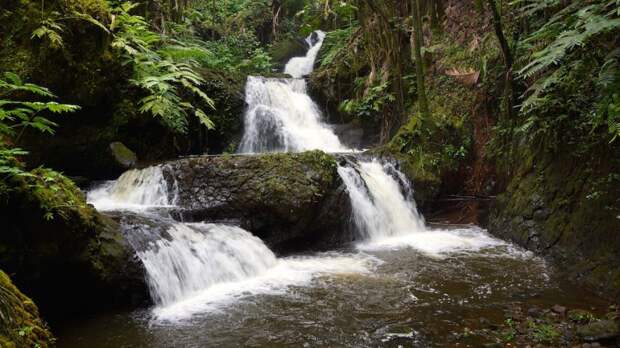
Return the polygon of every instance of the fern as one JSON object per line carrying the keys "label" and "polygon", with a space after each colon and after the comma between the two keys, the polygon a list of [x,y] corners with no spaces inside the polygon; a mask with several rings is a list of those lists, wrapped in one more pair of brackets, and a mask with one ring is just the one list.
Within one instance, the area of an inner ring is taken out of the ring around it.
{"label": "fern", "polygon": [[14,294],[10,290],[0,283],[0,334],[7,335],[12,335],[11,328],[13,327],[14,323],[15,310],[13,308],[18,300]]}
{"label": "fern", "polygon": [[[176,132],[185,133],[187,129],[189,114],[197,117],[199,122],[209,128],[213,128],[213,124],[208,117],[193,100],[197,99],[200,103],[204,103],[211,108],[215,108],[214,101],[199,88],[205,81],[196,71],[197,63],[193,58],[207,56],[206,50],[196,45],[190,45],[176,41],[169,44],[159,35],[151,31],[143,17],[128,13],[137,5],[130,3],[123,3],[114,10],[115,17],[110,27],[114,36],[112,46],[122,52],[126,64],[132,64],[134,72],[131,83],[145,91],[148,94],[139,101],[140,112],[148,113],[157,118],[167,127]],[[193,99],[185,99],[190,95],[194,95]]]}
{"label": "fern", "polygon": [[[572,129],[577,129],[584,124],[590,124],[593,131],[604,125],[608,127],[612,142],[619,137],[620,124],[617,92],[620,88],[618,62],[620,50],[616,49],[608,53],[611,39],[611,47],[620,33],[620,3],[615,0],[603,0],[583,2],[574,0],[567,3],[554,0],[522,0],[511,3],[519,7],[523,17],[534,17],[533,21],[545,14],[551,13],[551,16],[526,38],[521,47],[529,50],[528,59],[517,73],[523,80],[529,82],[529,87],[524,96],[524,100],[520,107],[526,119],[519,132],[531,138],[552,132],[559,136],[562,122],[567,122],[567,118],[560,115],[542,117],[541,114],[551,115],[568,110],[573,113],[587,115],[584,121]],[[585,81],[595,80],[596,90],[584,95],[566,95],[567,91],[577,90],[578,79]],[[598,78],[589,76],[592,70],[598,71]],[[597,101],[586,101],[586,95],[592,95]],[[585,106],[595,104],[595,109],[585,110]],[[600,56],[606,56],[604,63],[600,63]]]}
{"label": "fern", "polygon": [[520,70],[519,73],[523,78],[528,78],[539,73],[552,66],[559,64],[566,56],[572,50],[578,47],[583,47],[591,40],[597,36],[620,28],[620,18],[612,18],[606,15],[600,15],[599,13],[605,11],[603,6],[592,5],[581,9],[570,15],[565,21],[572,23],[568,26],[564,26],[560,16],[553,17],[548,24],[544,26],[530,37],[528,41],[546,40],[555,37],[553,41],[548,44],[541,50],[532,53],[530,63]]}
{"label": "fern", "polygon": [[64,30],[64,27],[51,18],[47,18],[41,22],[41,26],[36,29],[32,32],[31,38],[33,39],[37,38],[47,40],[50,46],[55,49],[63,48],[64,44],[61,34]]}
{"label": "fern", "polygon": [[21,168],[18,158],[28,153],[18,148],[13,148],[9,145],[18,130],[29,128],[35,129],[43,133],[53,134],[56,123],[43,116],[46,113],[58,114],[72,112],[79,109],[77,105],[63,104],[52,101],[33,101],[15,100],[14,95],[32,94],[35,98],[56,98],[48,89],[34,84],[24,82],[19,76],[13,73],[5,72],[0,80],[0,173],[3,177],[17,175],[28,175]]}

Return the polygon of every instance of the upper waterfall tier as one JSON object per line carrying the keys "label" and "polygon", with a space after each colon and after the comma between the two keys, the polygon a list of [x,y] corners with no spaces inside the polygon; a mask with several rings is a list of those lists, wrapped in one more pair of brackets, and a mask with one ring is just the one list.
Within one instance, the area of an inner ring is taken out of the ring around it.
{"label": "upper waterfall tier", "polygon": [[312,72],[315,60],[325,37],[325,32],[317,31],[307,38],[310,48],[306,56],[292,58],[286,66],[285,72],[295,78],[285,78],[279,79],[249,76],[246,85],[245,100],[248,105],[244,118],[244,133],[239,148],[239,153],[292,152],[299,152],[309,150],[322,150],[328,152],[347,152],[352,151],[344,146],[332,128],[322,121],[320,110],[307,93],[306,81],[301,78]]}
{"label": "upper waterfall tier", "polygon": [[318,149],[330,152],[344,152],[349,151],[340,141],[332,129],[326,124],[322,122],[320,112],[317,106],[306,93],[306,82],[301,79],[273,79],[258,77],[249,77],[246,86],[246,100],[248,107],[245,117],[245,131],[239,149],[239,153],[294,152]]}
{"label": "upper waterfall tier", "polygon": [[291,75],[294,78],[301,78],[310,74],[313,70],[317,56],[325,38],[326,33],[322,31],[314,31],[306,40],[306,41],[310,47],[305,57],[294,57],[286,64],[284,73]]}

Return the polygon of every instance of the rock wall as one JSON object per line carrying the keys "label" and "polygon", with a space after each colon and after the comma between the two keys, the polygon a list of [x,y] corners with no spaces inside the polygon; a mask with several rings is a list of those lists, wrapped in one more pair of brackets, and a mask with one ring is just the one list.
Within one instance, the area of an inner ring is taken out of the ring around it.
{"label": "rock wall", "polygon": [[492,206],[489,229],[495,235],[515,242],[551,260],[566,277],[583,282],[604,295],[617,299],[620,294],[620,213],[618,203],[620,196],[620,188],[608,179],[618,172],[617,161],[611,153],[600,153],[600,156],[587,159],[572,157],[567,152],[556,156],[537,160],[525,157],[520,168],[510,180],[506,191],[498,196],[496,201]]}
{"label": "rock wall", "polygon": [[319,151],[296,154],[271,154],[252,156],[223,156],[187,158],[167,163],[165,176],[176,179],[179,195],[179,205],[184,208],[180,213],[184,220],[234,221],[264,240],[274,249],[280,252],[316,248],[321,249],[351,241],[353,237],[348,225],[351,207],[345,188],[337,172],[337,158]]}

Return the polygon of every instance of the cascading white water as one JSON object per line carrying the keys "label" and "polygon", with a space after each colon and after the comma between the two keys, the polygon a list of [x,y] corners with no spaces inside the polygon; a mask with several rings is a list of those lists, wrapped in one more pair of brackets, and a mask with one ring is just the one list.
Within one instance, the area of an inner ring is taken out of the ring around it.
{"label": "cascading white water", "polygon": [[164,207],[174,205],[176,200],[176,191],[173,186],[170,190],[168,183],[164,178],[162,169],[159,165],[139,170],[136,169],[127,171],[116,180],[108,182],[102,186],[88,192],[87,197],[88,202],[94,205],[97,209],[102,211],[115,210],[138,210],[151,207]]}
{"label": "cascading white water", "polygon": [[240,146],[240,153],[287,152],[296,152],[308,150],[319,149],[330,152],[340,152],[347,151],[331,128],[322,122],[320,111],[316,105],[306,93],[306,82],[301,79],[273,79],[258,77],[249,77],[246,86],[246,100],[248,104],[248,109],[245,116],[245,131]]}
{"label": "cascading white water", "polygon": [[[308,75],[312,72],[317,56],[325,38],[326,33],[322,31],[316,31],[305,40],[310,47],[305,57],[294,57],[286,64],[284,73],[291,75],[294,78],[301,78]],[[313,45],[313,35],[317,35],[314,37],[315,41]]]}
{"label": "cascading white water", "polygon": [[183,224],[179,223],[172,226],[168,232],[171,238],[158,240],[153,247],[137,254],[147,270],[148,282],[152,297],[158,305],[169,305],[195,294],[216,284],[239,281],[248,278],[257,276],[276,265],[277,260],[275,255],[261,240],[244,230],[237,227],[219,224]]}
{"label": "cascading white water", "polygon": [[341,254],[279,259],[274,254],[261,240],[241,228],[223,224],[183,223],[172,220],[166,213],[159,210],[145,211],[149,208],[163,206],[173,208],[176,201],[176,182],[168,183],[161,167],[157,166],[139,170],[130,170],[119,178],[89,192],[88,200],[100,210],[115,211],[132,211],[126,230],[128,242],[134,247],[145,268],[151,297],[158,306],[154,310],[155,317],[164,320],[186,319],[195,313],[209,310],[231,299],[258,293],[282,293],[290,285],[308,283],[318,275],[340,273],[366,273],[377,261],[367,256]]}
{"label": "cascading white water", "polygon": [[456,252],[467,253],[503,244],[504,243],[489,236],[482,230],[478,228],[470,228],[443,230],[439,229],[427,229],[423,217],[418,213],[412,196],[413,192],[404,175],[389,163],[383,164],[377,160],[361,162],[347,166],[339,166],[338,171],[347,188],[352,206],[354,223],[361,235],[362,242],[357,244],[358,249],[369,251],[409,247],[432,257],[443,257],[448,254]]}
{"label": "cascading white water", "polygon": [[353,216],[356,226],[362,235],[363,239],[376,240],[383,238],[426,231],[424,220],[419,214],[412,199],[407,197],[401,190],[401,186],[397,180],[387,172],[391,171],[398,175],[398,171],[389,165],[383,165],[376,160],[357,163],[355,167],[347,167],[339,166],[338,171],[346,186],[348,191],[353,210]]}
{"label": "cascading white water", "polygon": [[329,152],[345,152],[350,150],[343,146],[333,130],[321,120],[321,114],[317,106],[307,94],[306,81],[300,78],[311,72],[317,55],[325,36],[324,32],[317,32],[318,39],[308,52],[307,56],[294,58],[287,64],[286,72],[296,78],[280,79],[249,76],[247,81],[245,96],[248,107],[245,114],[244,133],[239,148],[239,153],[290,152],[296,152],[319,149]]}

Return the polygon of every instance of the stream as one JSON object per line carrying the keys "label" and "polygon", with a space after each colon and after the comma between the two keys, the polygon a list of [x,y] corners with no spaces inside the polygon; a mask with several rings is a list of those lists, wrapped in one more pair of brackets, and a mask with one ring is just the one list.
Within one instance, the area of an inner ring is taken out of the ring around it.
{"label": "stream", "polygon": [[[358,237],[355,242],[334,250],[282,256],[276,254],[252,233],[232,224],[176,221],[166,211],[176,206],[175,186],[165,181],[159,166],[128,171],[117,180],[103,184],[87,193],[89,202],[103,212],[138,217],[164,227],[156,233],[148,224],[135,224],[128,238],[145,267],[153,307],[127,312],[115,311],[57,324],[58,347],[298,347],[451,346],[457,341],[475,346],[484,342],[479,336],[463,337],[467,330],[483,327],[487,321],[502,323],[505,311],[515,302],[548,306],[558,303],[579,306],[598,305],[596,298],[565,282],[540,258],[511,244],[492,237],[479,227],[429,224],[417,211],[411,186],[395,165],[380,160],[359,157],[338,166],[338,172],[349,196],[353,212],[351,219]],[[356,152],[342,144],[329,125],[322,122],[319,109],[306,93],[305,76],[310,73],[325,34],[317,31],[307,39],[310,48],[306,57],[293,58],[286,67],[289,79],[249,77],[246,88],[247,112],[239,153],[292,152],[319,149],[329,152]]]}

